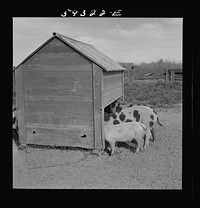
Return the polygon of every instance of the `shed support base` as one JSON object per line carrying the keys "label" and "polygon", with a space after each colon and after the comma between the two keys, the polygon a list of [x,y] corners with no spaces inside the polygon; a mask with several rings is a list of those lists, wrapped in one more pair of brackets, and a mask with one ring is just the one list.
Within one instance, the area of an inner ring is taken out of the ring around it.
{"label": "shed support base", "polygon": [[93,149],[92,151],[92,155],[93,154],[101,155],[102,154],[102,150],[97,149]]}

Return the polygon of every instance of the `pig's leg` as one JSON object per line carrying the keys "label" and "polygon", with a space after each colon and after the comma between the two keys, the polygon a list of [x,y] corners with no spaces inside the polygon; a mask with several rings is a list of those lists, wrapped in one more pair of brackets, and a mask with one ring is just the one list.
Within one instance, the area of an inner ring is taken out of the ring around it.
{"label": "pig's leg", "polygon": [[139,154],[139,151],[142,150],[143,150],[143,146],[144,142],[143,138],[138,137],[138,139],[136,136],[135,140],[136,138],[137,144],[136,154]]}
{"label": "pig's leg", "polygon": [[115,141],[109,141],[111,149],[111,156],[114,156],[115,146]]}
{"label": "pig's leg", "polygon": [[145,144],[144,145],[144,149],[146,149],[149,144],[149,141],[151,137],[151,131],[148,129],[147,128],[146,135]]}
{"label": "pig's leg", "polygon": [[155,139],[155,131],[153,127],[151,130],[152,137],[151,141],[154,141]]}

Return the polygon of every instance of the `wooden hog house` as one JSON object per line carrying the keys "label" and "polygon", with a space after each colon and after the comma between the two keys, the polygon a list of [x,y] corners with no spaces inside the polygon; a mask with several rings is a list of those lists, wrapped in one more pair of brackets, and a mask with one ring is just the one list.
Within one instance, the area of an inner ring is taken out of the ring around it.
{"label": "wooden hog house", "polygon": [[17,115],[20,141],[23,144],[36,144],[80,147],[102,150],[104,144],[103,133],[103,127],[104,107],[105,107],[123,95],[124,91],[124,70],[126,69],[97,50],[96,48],[91,45],[69,38],[57,33],[53,33],[53,36],[49,39],[31,54],[15,68],[16,88],[16,103],[18,111]]}

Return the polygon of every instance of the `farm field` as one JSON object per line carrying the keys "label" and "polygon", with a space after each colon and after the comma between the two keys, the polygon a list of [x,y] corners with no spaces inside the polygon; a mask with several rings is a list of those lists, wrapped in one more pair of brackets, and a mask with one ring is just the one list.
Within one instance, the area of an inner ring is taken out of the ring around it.
{"label": "farm field", "polygon": [[167,108],[161,107],[153,108],[158,112],[159,119],[163,126],[155,125],[156,138],[154,142],[150,142],[149,147],[138,155],[134,155],[134,151],[122,146],[117,148],[114,157],[110,157],[106,152],[100,156],[93,154],[85,150],[68,150],[41,148],[28,147],[26,157],[25,150],[16,150],[15,144],[13,144],[13,188],[17,188],[60,189],[182,189],[182,103],[174,104]]}
{"label": "farm field", "polygon": [[148,105],[154,108],[158,107],[163,108],[169,108],[173,105],[177,103],[181,103],[182,101],[182,82],[168,82],[168,83],[162,80],[134,80],[134,82],[125,82],[124,90],[125,92],[125,100],[135,105],[137,104],[142,105]]}

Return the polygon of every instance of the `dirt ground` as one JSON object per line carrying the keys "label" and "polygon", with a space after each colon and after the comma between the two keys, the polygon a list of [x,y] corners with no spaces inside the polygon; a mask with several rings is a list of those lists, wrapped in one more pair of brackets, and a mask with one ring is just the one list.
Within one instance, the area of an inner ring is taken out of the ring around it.
{"label": "dirt ground", "polygon": [[49,189],[182,189],[182,104],[178,104],[169,109],[156,109],[158,113],[159,119],[163,126],[155,125],[156,140],[150,143],[147,149],[136,155],[130,149],[123,147],[117,147],[113,158],[106,153],[100,156],[90,153],[90,151],[76,150],[45,149],[28,147],[26,155],[26,150],[17,150],[15,144],[13,144],[13,188],[27,188],[32,189],[36,188]]}

